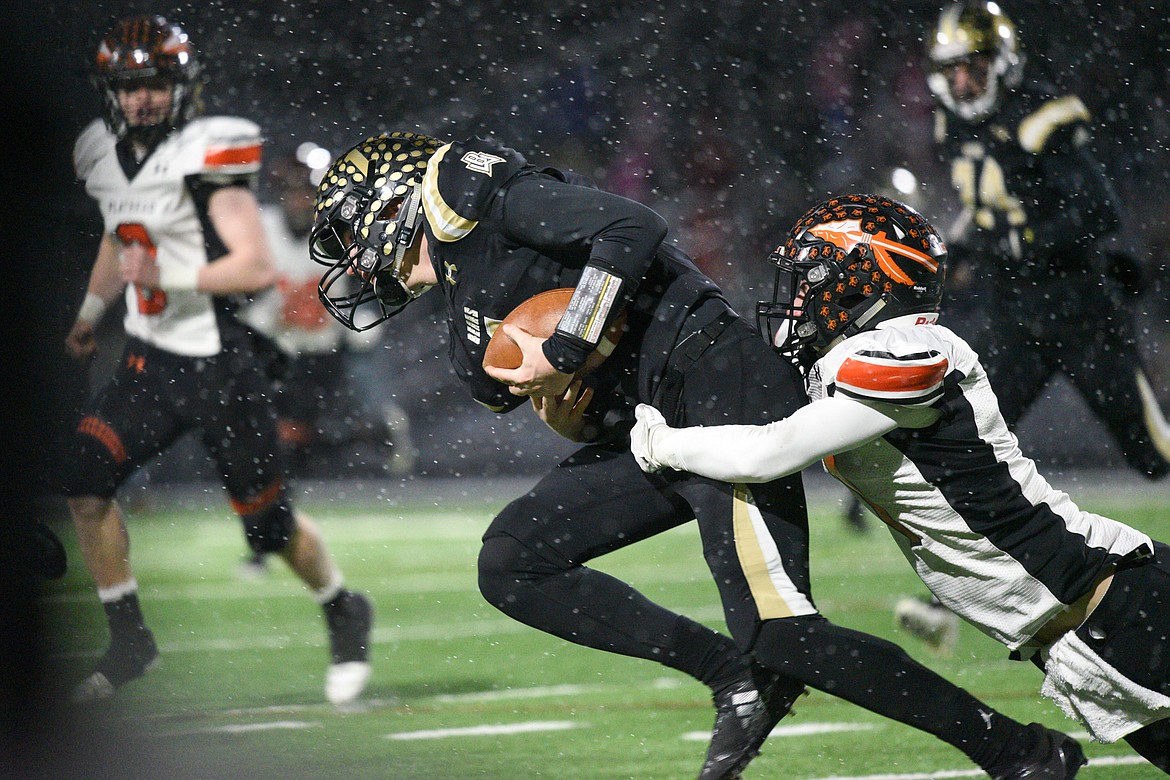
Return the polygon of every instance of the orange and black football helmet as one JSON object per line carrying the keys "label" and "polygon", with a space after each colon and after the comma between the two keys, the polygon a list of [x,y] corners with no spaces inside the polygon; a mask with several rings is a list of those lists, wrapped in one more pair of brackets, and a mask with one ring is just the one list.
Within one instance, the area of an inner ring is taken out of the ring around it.
{"label": "orange and black football helmet", "polygon": [[757,304],[757,320],[761,333],[784,355],[803,366],[841,340],[893,318],[916,313],[937,313],[940,307],[948,251],[937,232],[922,215],[904,203],[874,194],[852,194],[832,198],[811,208],[797,222],[768,259],[777,269],[772,301]]}
{"label": "orange and black football helmet", "polygon": [[[100,41],[95,54],[93,80],[104,100],[104,118],[109,128],[117,137],[137,136],[146,143],[156,142],[171,129],[182,126],[200,111],[201,69],[194,49],[186,33],[178,26],[157,15],[140,15],[123,19]],[[152,79],[165,79],[172,89],[172,100],[169,115],[163,123],[149,127],[130,127],[117,98],[117,91]]]}

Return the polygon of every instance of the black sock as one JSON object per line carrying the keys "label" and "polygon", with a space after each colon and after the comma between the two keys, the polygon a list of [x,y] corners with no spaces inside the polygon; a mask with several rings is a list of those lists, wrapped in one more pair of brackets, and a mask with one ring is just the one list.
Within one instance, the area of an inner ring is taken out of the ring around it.
{"label": "black sock", "polygon": [[751,667],[751,659],[737,648],[731,639],[686,617],[679,616],[670,641],[672,651],[663,664],[684,672],[707,684],[716,694],[741,679]]}
{"label": "black sock", "polygon": [[343,587],[339,591],[331,600],[323,604],[322,607],[327,616],[331,616],[343,614],[353,594]]}
{"label": "black sock", "polygon": [[102,605],[107,617],[112,642],[121,640],[134,642],[147,632],[137,593],[134,591],[126,594],[113,601],[103,601]]}
{"label": "black sock", "polygon": [[115,600],[103,603],[109,625],[111,640],[109,648],[95,666],[94,671],[103,674],[115,688],[142,675],[157,658],[158,651],[151,632],[146,628],[136,592],[131,592]]}
{"label": "black sock", "polygon": [[835,695],[866,709],[931,734],[962,751],[984,770],[1003,762],[1006,756],[1030,752],[1037,738],[1024,725],[1006,717],[917,662],[896,645],[879,638],[835,625],[819,616],[766,621],[752,652],[765,667],[785,674],[819,690]]}

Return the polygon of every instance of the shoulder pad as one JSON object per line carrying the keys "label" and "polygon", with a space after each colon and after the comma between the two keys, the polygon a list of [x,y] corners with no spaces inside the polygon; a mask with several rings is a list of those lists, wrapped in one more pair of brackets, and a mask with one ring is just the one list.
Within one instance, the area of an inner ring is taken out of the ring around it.
{"label": "shoulder pad", "polygon": [[859,339],[853,348],[839,361],[832,381],[836,392],[857,400],[903,405],[922,406],[929,405],[942,396],[944,379],[950,368],[948,357],[921,342],[902,339]]}
{"label": "shoulder pad", "polygon": [[1039,154],[1045,150],[1052,135],[1062,128],[1088,122],[1090,118],[1089,110],[1077,96],[1066,96],[1047,100],[1035,111],[1025,117],[1020,123],[1018,129],[1018,140],[1023,149],[1032,154]]}
{"label": "shoulder pad", "polygon": [[451,143],[437,150],[427,168],[423,181],[423,205],[427,220],[436,238],[443,242],[457,241],[471,232],[486,213],[493,197],[512,176],[527,165],[525,158],[514,150],[479,137],[466,141]]}
{"label": "shoulder pad", "polygon": [[186,125],[181,131],[184,144],[192,147],[192,174],[216,177],[232,177],[257,174],[261,166],[262,143],[260,128],[256,123],[243,118],[226,116],[212,116],[199,118]]}
{"label": "shoulder pad", "polygon": [[116,143],[113,135],[106,127],[103,120],[95,119],[88,124],[76,140],[73,152],[73,161],[76,174],[82,181],[87,180],[98,159]]}

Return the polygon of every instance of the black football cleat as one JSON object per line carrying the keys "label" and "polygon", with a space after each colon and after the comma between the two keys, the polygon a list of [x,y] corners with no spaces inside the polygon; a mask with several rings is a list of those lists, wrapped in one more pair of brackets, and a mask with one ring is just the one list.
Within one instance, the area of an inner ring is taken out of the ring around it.
{"label": "black football cleat", "polygon": [[1031,723],[1028,728],[1038,732],[1039,740],[1037,747],[1022,765],[1003,773],[993,775],[994,780],[1072,780],[1087,760],[1078,742],[1068,735],[1047,728],[1037,723]]}
{"label": "black football cleat", "polygon": [[354,702],[365,688],[371,673],[369,658],[370,635],[373,617],[373,607],[368,598],[361,594],[348,591],[343,594],[341,603],[327,612],[332,663],[327,671],[325,687],[326,698],[335,705],[344,705]]}
{"label": "black football cleat", "polygon": [[71,695],[72,702],[81,703],[103,700],[112,697],[118,688],[154,669],[159,664],[159,654],[157,646],[149,629],[142,628],[133,639],[112,639],[109,648],[95,666],[93,673],[74,688]]}
{"label": "black football cleat", "polygon": [[793,679],[780,676],[754,664],[753,669],[742,679],[714,697],[716,716],[707,756],[699,776],[699,780],[735,780],[758,753],[762,745],[777,723],[790,712],[795,701],[808,692],[803,684]]}

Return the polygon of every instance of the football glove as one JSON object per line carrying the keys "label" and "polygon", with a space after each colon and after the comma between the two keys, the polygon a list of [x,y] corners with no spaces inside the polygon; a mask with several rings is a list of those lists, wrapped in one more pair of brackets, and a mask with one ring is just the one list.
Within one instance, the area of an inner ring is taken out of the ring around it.
{"label": "football glove", "polygon": [[666,464],[656,460],[653,453],[655,439],[670,430],[662,414],[655,407],[645,404],[639,404],[635,410],[636,422],[630,432],[631,444],[631,450],[640,468],[647,473],[656,473],[666,468]]}

